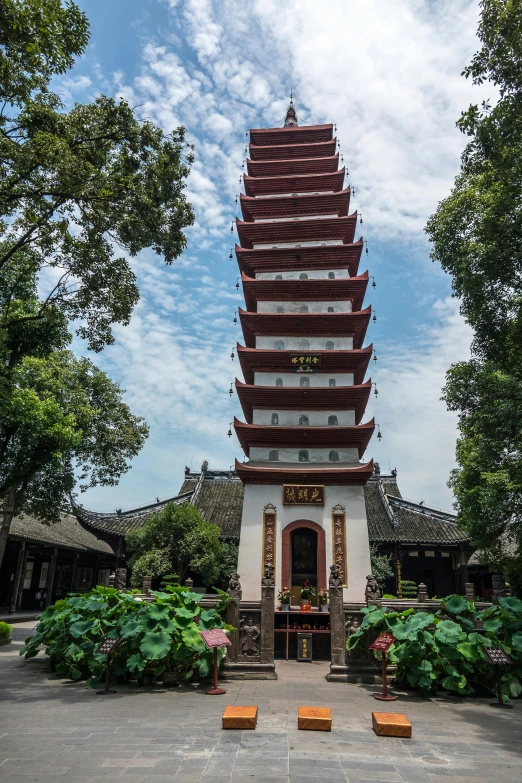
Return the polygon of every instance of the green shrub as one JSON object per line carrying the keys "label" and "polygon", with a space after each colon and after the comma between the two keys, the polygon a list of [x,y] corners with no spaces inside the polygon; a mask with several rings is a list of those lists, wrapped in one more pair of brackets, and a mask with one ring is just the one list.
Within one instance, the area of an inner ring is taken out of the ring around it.
{"label": "green shrub", "polygon": [[[199,603],[202,596],[181,587],[170,586],[169,592],[152,592],[154,602],[140,601],[132,594],[120,592],[113,588],[99,587],[87,594],[69,596],[51,606],[42,614],[34,636],[27,639],[20,654],[28,658],[35,657],[42,648],[50,656],[58,675],[75,680],[87,678],[88,687],[97,687],[106,666],[107,656],[98,654],[97,649],[105,637],[121,639],[112,656],[111,670],[114,674],[139,678],[148,673],[158,677],[165,671],[176,671],[187,680],[195,673],[205,678],[211,670],[213,654],[202,641],[199,631],[217,628],[234,629],[224,623],[221,615],[228,597],[223,593],[216,608],[202,609]],[[219,648],[220,658],[225,653]]]}
{"label": "green shrub", "polygon": [[5,622],[0,622],[0,640],[4,640],[9,638],[12,631],[12,626],[9,624]]}
{"label": "green shrub", "polygon": [[407,580],[401,580],[399,593],[402,595],[402,598],[417,598],[418,594],[418,588],[415,582]]}
{"label": "green shrub", "polygon": [[485,686],[495,694],[496,671],[484,652],[484,648],[491,645],[501,647],[511,658],[513,666],[502,674],[502,689],[504,698],[517,697],[522,693],[522,601],[516,598],[499,598],[499,605],[476,612],[474,603],[457,594],[444,599],[436,613],[417,612],[412,608],[396,612],[387,612],[386,607],[366,607],[361,610],[365,616],[358,632],[350,636],[347,645],[348,650],[355,648],[370,630],[372,638],[376,633],[391,632],[396,640],[389,653],[389,661],[396,666],[396,680],[398,684],[408,684],[427,695],[439,688],[463,694],[470,694],[479,686]]}
{"label": "green shrub", "polygon": [[397,598],[397,596],[390,594],[384,594],[383,597],[383,599],[392,599],[396,600]]}

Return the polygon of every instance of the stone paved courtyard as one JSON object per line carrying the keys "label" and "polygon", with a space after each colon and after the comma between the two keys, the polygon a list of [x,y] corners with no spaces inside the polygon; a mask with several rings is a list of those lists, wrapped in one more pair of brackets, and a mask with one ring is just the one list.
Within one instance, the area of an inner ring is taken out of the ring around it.
{"label": "stone paved courtyard", "polygon": [[[522,781],[522,702],[511,711],[493,710],[486,700],[463,700],[440,698],[428,702],[419,697],[405,694],[389,707],[370,698],[374,688],[325,683],[326,664],[278,663],[279,681],[228,683],[226,696],[205,696],[201,688],[192,686],[166,691],[159,686],[146,689],[118,686],[118,695],[100,698],[82,684],[65,683],[52,675],[44,657],[25,662],[17,654],[33,623],[15,624],[12,645],[0,648],[0,778],[1,782],[32,783],[104,783],[112,779],[137,783],[165,783],[173,781],[217,783],[250,781],[277,783],[337,783],[367,781],[418,783],[513,783]],[[373,710],[405,711],[413,725],[413,739],[404,740],[376,737],[370,725]],[[221,714],[226,704],[258,704],[259,718],[257,731],[221,731]],[[331,706],[334,730],[330,733],[297,731],[297,707],[303,705]]]}

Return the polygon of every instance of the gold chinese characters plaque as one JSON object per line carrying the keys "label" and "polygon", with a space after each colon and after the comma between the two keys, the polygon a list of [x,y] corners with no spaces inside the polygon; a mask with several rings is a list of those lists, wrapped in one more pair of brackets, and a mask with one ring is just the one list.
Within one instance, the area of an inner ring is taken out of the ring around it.
{"label": "gold chinese characters plaque", "polygon": [[275,566],[276,546],[276,526],[277,522],[276,509],[272,504],[268,504],[263,513],[263,550],[262,569],[267,563]]}
{"label": "gold chinese characters plaque", "polygon": [[339,568],[343,582],[343,586],[347,587],[347,567],[346,544],[346,516],[343,507],[337,506],[333,508],[332,519],[332,535],[333,561]]}
{"label": "gold chinese characters plaque", "polygon": [[283,504],[288,505],[298,505],[302,504],[317,505],[324,505],[324,485],[285,485],[283,487]]}

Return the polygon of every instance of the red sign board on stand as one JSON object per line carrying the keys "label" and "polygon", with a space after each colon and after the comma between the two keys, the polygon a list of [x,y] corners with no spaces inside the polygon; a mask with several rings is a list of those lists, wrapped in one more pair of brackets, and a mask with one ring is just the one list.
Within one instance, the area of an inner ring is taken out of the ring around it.
{"label": "red sign board on stand", "polygon": [[379,635],[369,647],[370,650],[375,650],[385,652],[390,648],[395,641],[395,637],[391,634],[383,633]]}
{"label": "red sign board on stand", "polygon": [[381,633],[368,648],[371,650],[380,651],[382,654],[382,673],[383,693],[374,695],[374,699],[385,701],[392,701],[397,699],[397,697],[392,695],[388,695],[387,684],[387,677],[386,670],[387,666],[386,657],[386,653],[395,641],[395,637],[389,633]]}
{"label": "red sign board on stand", "polygon": [[218,668],[217,651],[218,647],[231,645],[231,642],[222,629],[211,629],[213,630],[200,631],[200,635],[208,649],[214,649],[213,672],[213,687],[207,690],[206,693],[210,695],[220,695],[226,693],[225,689],[219,688],[218,681]]}

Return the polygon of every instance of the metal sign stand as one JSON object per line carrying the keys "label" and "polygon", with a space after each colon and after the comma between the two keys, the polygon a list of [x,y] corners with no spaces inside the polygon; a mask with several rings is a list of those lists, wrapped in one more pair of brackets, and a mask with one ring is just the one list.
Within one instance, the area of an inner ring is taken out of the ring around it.
{"label": "metal sign stand", "polygon": [[120,639],[106,638],[96,652],[98,653],[107,655],[107,661],[105,683],[105,690],[97,691],[97,695],[112,695],[118,692],[110,689],[110,677],[111,655],[113,651],[120,641]]}
{"label": "metal sign stand", "polygon": [[218,678],[218,660],[217,655],[218,647],[225,646],[229,646],[231,642],[222,629],[215,629],[207,631],[201,631],[200,635],[208,648],[213,649],[213,687],[205,691],[207,695],[221,695],[226,693],[225,689],[219,687]]}
{"label": "metal sign stand", "polygon": [[382,694],[375,694],[374,699],[382,701],[395,701],[399,697],[388,694],[387,681],[387,662],[386,653],[395,641],[395,639],[392,634],[380,634],[369,647],[370,650],[374,650],[381,651],[382,655],[382,678],[383,690]]}
{"label": "metal sign stand", "polygon": [[512,661],[502,648],[496,647],[485,647],[484,651],[492,664],[497,668],[497,695],[498,701],[488,705],[496,708],[513,709],[513,704],[503,702],[501,675],[501,666],[506,665],[504,666],[512,665]]}

